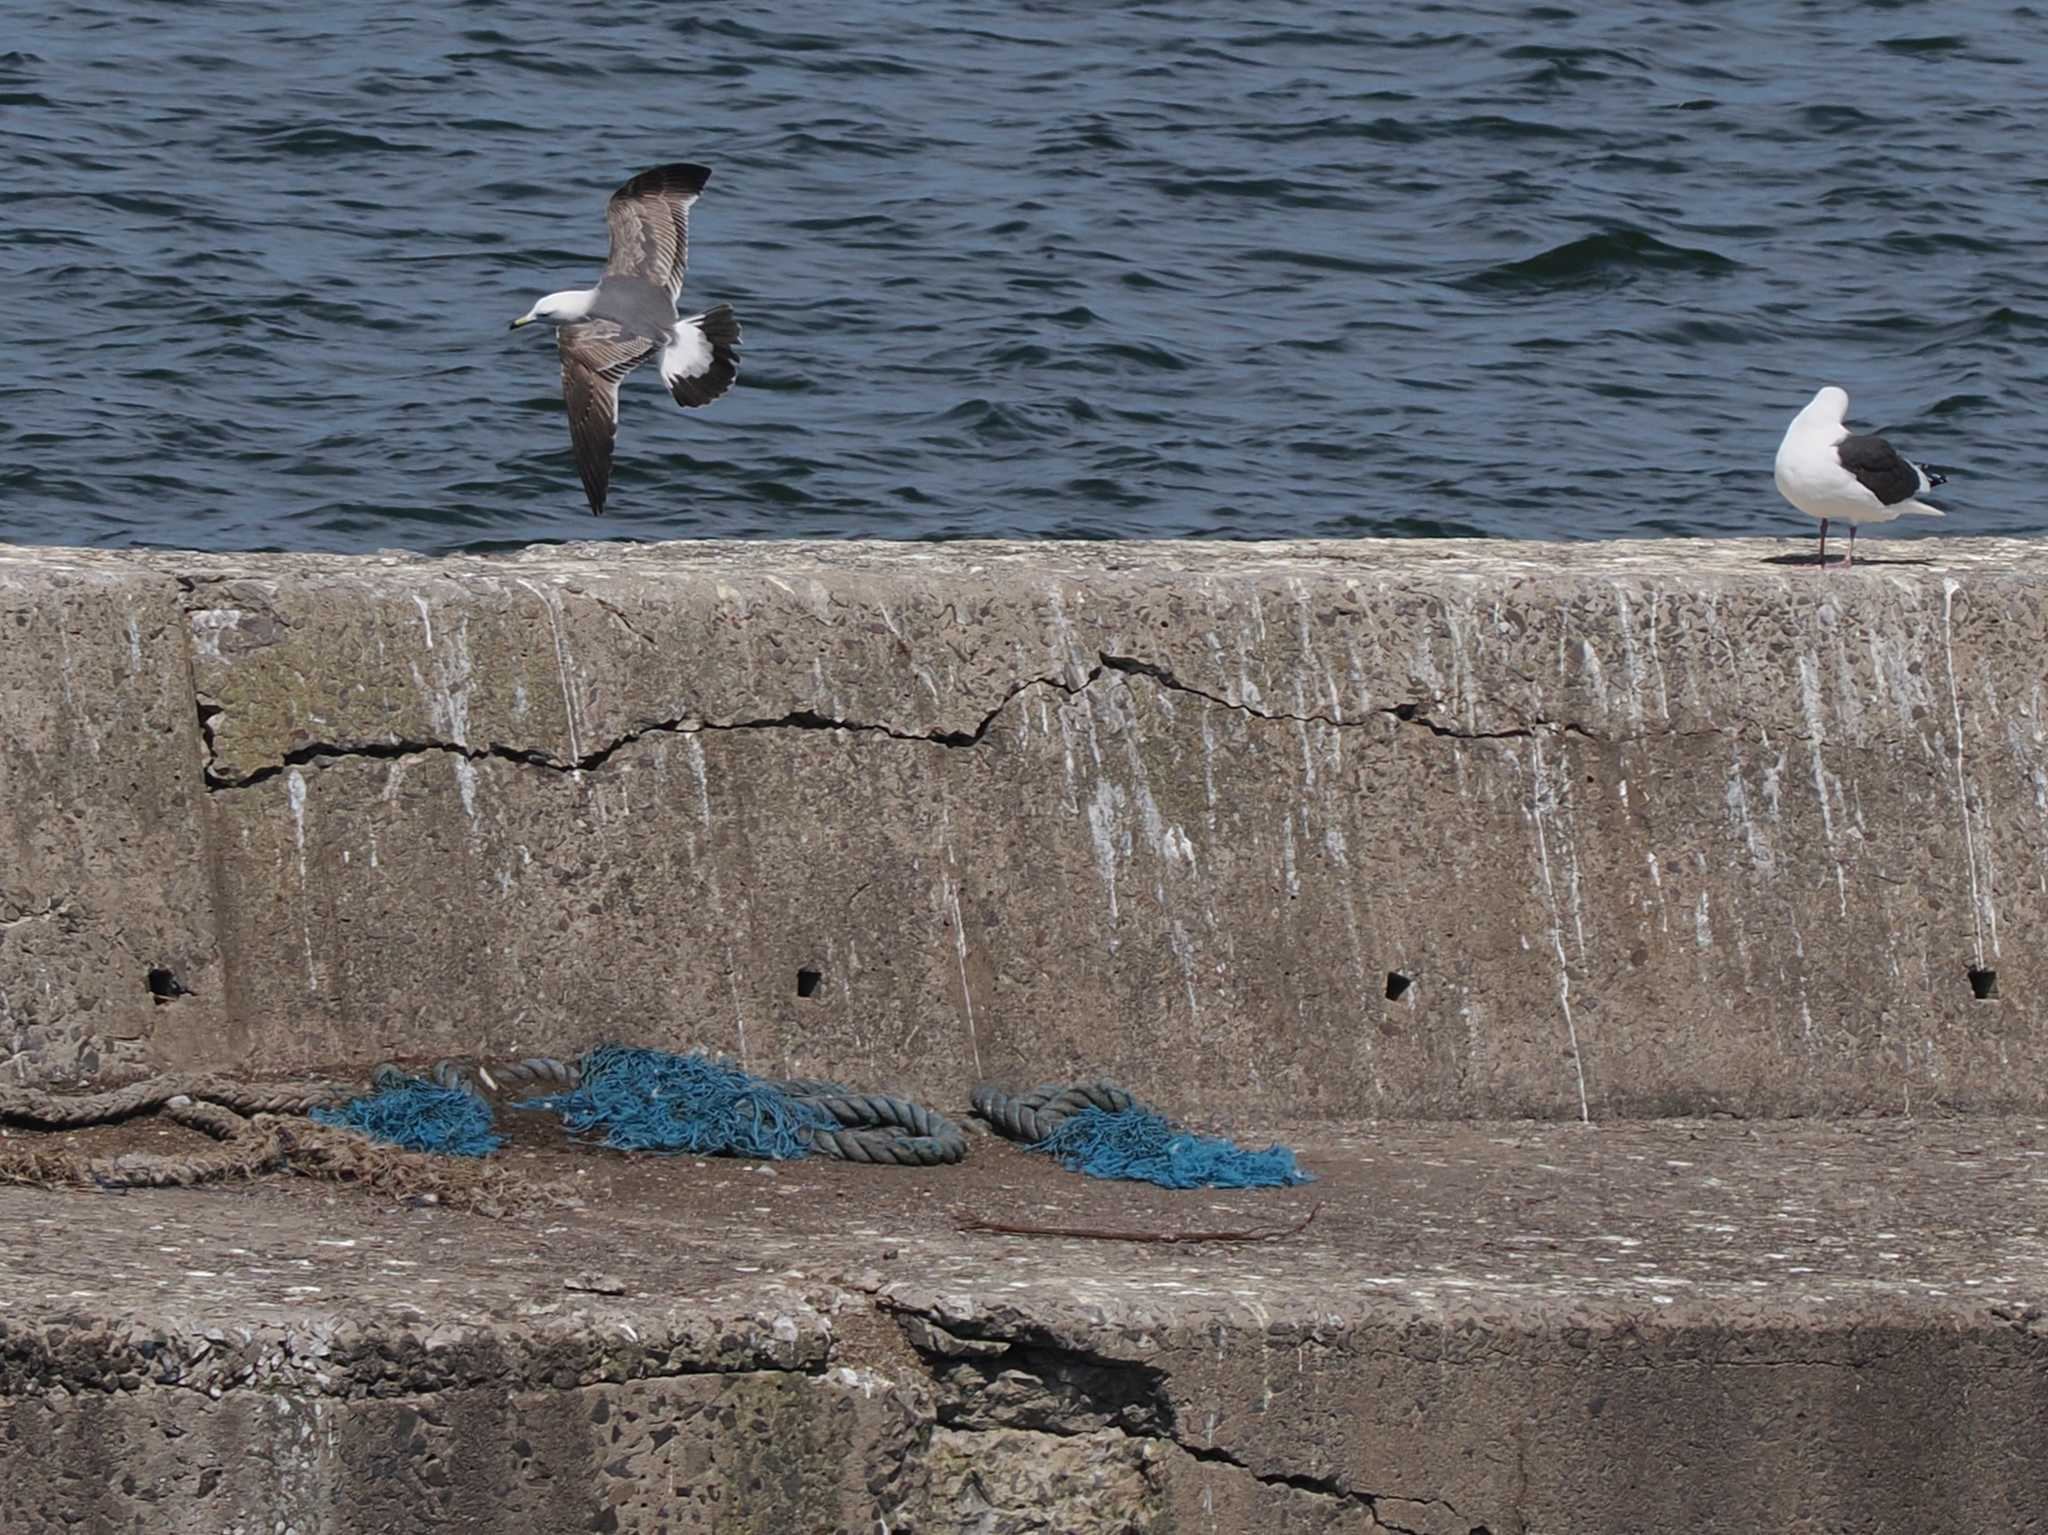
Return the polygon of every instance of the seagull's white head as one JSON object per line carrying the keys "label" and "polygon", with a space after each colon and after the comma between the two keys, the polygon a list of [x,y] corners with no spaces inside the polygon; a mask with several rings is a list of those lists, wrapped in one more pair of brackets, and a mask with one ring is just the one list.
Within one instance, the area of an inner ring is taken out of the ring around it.
{"label": "seagull's white head", "polygon": [[549,294],[536,302],[528,312],[511,322],[511,328],[515,329],[536,321],[544,321],[559,325],[587,317],[595,300],[596,289],[586,290],[564,290]]}
{"label": "seagull's white head", "polygon": [[1836,386],[1826,386],[1819,391],[1807,408],[1808,412],[1828,419],[1835,424],[1840,424],[1845,418],[1849,401],[1846,391]]}

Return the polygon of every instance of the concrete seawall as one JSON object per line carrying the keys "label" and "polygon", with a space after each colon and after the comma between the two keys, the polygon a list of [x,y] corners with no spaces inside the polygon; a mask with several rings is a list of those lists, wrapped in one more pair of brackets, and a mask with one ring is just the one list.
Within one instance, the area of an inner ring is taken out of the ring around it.
{"label": "concrete seawall", "polygon": [[[1956,539],[1824,576],[1785,543],[584,546],[451,560],[0,551],[0,1041],[11,1078],[55,1082],[185,1063],[284,1070],[397,1056],[573,1051],[603,1036],[725,1049],[756,1069],[890,1083],[957,1105],[973,1080],[1107,1073],[1183,1111],[1365,1116],[1772,1114],[2048,1106],[2033,930],[2048,892],[2048,746],[2042,718],[2048,555],[2034,545]],[[152,996],[149,971],[167,970],[190,994]]]}
{"label": "concrete seawall", "polygon": [[[624,1162],[591,1156],[592,1207],[551,1222],[495,1222],[274,1179],[236,1194],[177,1189],[124,1198],[0,1188],[0,1530],[311,1535],[706,1535],[775,1530],[905,1535],[1653,1535],[2023,1530],[2038,1518],[2048,1449],[2048,1250],[2011,1213],[2040,1203],[2039,1133],[1968,1119],[1854,1124],[1384,1125],[1368,1137],[1309,1127],[1302,1142],[1326,1182],[1287,1192],[1179,1194],[1028,1170],[1008,1146],[983,1147],[959,1170]],[[958,1234],[932,1206],[993,1167],[983,1198],[1020,1183],[1085,1226],[1238,1224],[1326,1203],[1303,1238],[1272,1245],[1181,1247]]]}
{"label": "concrete seawall", "polygon": [[[635,1159],[568,1147],[529,1126],[490,1165],[549,1213],[500,1221],[429,1199],[277,1176],[240,1190],[0,1189],[0,1528],[354,1533],[421,1530],[1286,1531],[1388,1535],[2019,1527],[2042,1503],[2047,1073],[2032,935],[2048,896],[2048,547],[1956,540],[1825,575],[1790,543],[579,547],[447,560],[0,551],[0,1082],[111,1081],[165,1067],[361,1074],[378,1058],[572,1053],[602,1038],[726,1050],[757,1070],[899,1088],[958,1112],[974,1080],[1110,1075],[1184,1117],[1251,1122],[1296,1144],[1321,1181],[1297,1189],[1182,1193],[1078,1178],[1000,1141],[945,1169]],[[210,1145],[193,1130],[145,1121],[31,1141],[87,1152]]]}

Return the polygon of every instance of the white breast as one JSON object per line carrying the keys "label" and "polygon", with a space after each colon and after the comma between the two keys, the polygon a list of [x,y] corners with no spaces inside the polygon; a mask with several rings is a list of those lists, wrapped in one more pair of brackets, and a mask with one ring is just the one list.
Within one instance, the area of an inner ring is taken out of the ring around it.
{"label": "white breast", "polygon": [[1896,514],[1842,467],[1835,446],[1848,433],[1839,423],[1812,420],[1805,411],[1789,427],[1775,458],[1775,481],[1782,495],[1791,505],[1815,518],[1856,522],[1888,520]]}

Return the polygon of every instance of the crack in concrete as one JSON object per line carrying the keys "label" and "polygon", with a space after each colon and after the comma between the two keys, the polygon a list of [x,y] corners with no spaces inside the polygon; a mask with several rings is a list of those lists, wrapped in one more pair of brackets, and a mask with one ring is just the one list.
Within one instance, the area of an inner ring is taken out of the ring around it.
{"label": "crack in concrete", "polygon": [[[1445,1499],[1386,1492],[1368,1492],[1347,1487],[1335,1476],[1258,1470],[1221,1447],[1190,1445],[1175,1435],[1162,1436],[1199,1462],[1222,1465],[1241,1471],[1262,1486],[1279,1487],[1349,1503],[1364,1509],[1375,1523],[1395,1535],[1424,1535],[1420,1532],[1391,1520],[1382,1505],[1392,1502],[1444,1509],[1452,1519],[1463,1522],[1455,1507]],[[1472,1535],[1484,1535],[1485,1525],[1472,1526]]]}
{"label": "crack in concrete", "polygon": [[1102,651],[1096,664],[1077,682],[1053,675],[1017,680],[972,729],[910,731],[882,722],[839,718],[809,709],[796,709],[780,715],[719,722],[684,714],[631,729],[603,746],[564,761],[553,753],[492,742],[479,746],[457,741],[406,738],[378,741],[318,740],[293,748],[277,760],[241,774],[221,773],[213,766],[219,759],[213,721],[222,708],[202,697],[197,700],[199,730],[206,749],[205,786],[211,793],[252,787],[295,767],[320,760],[346,758],[395,759],[435,752],[471,759],[494,758],[572,776],[597,770],[624,748],[653,735],[778,729],[843,730],[957,750],[978,746],[1015,699],[1034,688],[1049,687],[1076,698],[1107,673],[1146,678],[1156,685],[1263,721],[1322,725],[1336,729],[1355,729],[1388,720],[1417,726],[1435,737],[1466,741],[1531,739],[1541,733],[1568,734],[1595,741],[1603,739],[1576,723],[1545,721],[1493,730],[1464,730],[1436,722],[1415,702],[1380,707],[1359,718],[1343,719],[1321,712],[1300,713],[1267,710],[1182,681],[1166,665]]}
{"label": "crack in concrete", "polygon": [[1388,718],[1400,723],[1418,725],[1436,737],[1468,741],[1529,739],[1541,732],[1572,734],[1590,740],[1602,739],[1576,723],[1540,720],[1528,725],[1492,730],[1466,730],[1440,724],[1422,712],[1422,704],[1411,702],[1375,708],[1364,716],[1345,720],[1317,710],[1306,714],[1266,710],[1245,701],[1234,701],[1178,679],[1167,666],[1105,652],[1099,656],[1103,668],[1131,675],[1144,676],[1170,690],[1183,693],[1268,721],[1318,724],[1337,729],[1355,729]]}
{"label": "crack in concrete", "polygon": [[[1228,1466],[1264,1485],[1330,1498],[1362,1508],[1377,1525],[1397,1535],[1422,1534],[1387,1517],[1386,1504],[1398,1503],[1445,1510],[1453,1520],[1464,1520],[1445,1498],[1353,1490],[1335,1476],[1257,1469],[1226,1448],[1192,1443],[1182,1436],[1169,1392],[1167,1372],[1159,1367],[1110,1357],[1033,1331],[1030,1336],[1005,1336],[998,1327],[963,1333],[924,1309],[885,1300],[881,1309],[894,1313],[907,1341],[929,1371],[939,1394],[935,1422],[958,1432],[1024,1431],[1071,1438],[1112,1430],[1128,1439],[1170,1443],[1198,1462]],[[993,1383],[1020,1376],[1036,1383],[1039,1391],[1010,1395],[988,1409]],[[1485,1525],[1473,1525],[1471,1535],[1484,1535]]]}
{"label": "crack in concrete", "polygon": [[[1074,697],[1102,675],[1098,667],[1076,685],[1052,676],[1018,681],[972,730],[913,732],[882,723],[837,718],[801,708],[780,716],[721,722],[684,715],[634,728],[597,749],[565,762],[548,752],[512,747],[496,742],[475,746],[462,742],[406,739],[363,742],[313,741],[290,750],[277,761],[239,775],[221,774],[208,765],[204,774],[207,790],[214,792],[250,787],[275,777],[290,768],[323,759],[357,758],[392,759],[439,752],[472,760],[495,758],[572,776],[599,769],[624,748],[651,736],[780,729],[843,731],[884,735],[891,739],[935,745],[951,749],[970,748],[982,742],[999,717],[1019,695],[1035,687],[1050,686]],[[199,727],[210,764],[218,758],[212,721],[222,710],[203,700],[198,705]]]}

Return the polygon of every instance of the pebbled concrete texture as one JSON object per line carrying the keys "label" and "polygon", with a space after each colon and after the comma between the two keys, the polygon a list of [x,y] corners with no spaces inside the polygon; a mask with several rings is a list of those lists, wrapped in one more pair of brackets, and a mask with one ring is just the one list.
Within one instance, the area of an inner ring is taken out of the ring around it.
{"label": "pebbled concrete texture", "polygon": [[[2048,783],[2041,701],[2048,550],[1945,539],[1823,575],[1794,543],[569,546],[483,560],[0,550],[0,1081],[112,1081],[165,1066],[363,1073],[377,1058],[572,1053],[602,1038],[726,1050],[757,1071],[895,1087],[958,1113],[973,1082],[1112,1076],[1180,1117],[1283,1135],[1321,1180],[1283,1193],[1181,1195],[1070,1178],[984,1138],[961,1167],[920,1171],[627,1160],[515,1141],[500,1159],[588,1187],[581,1209],[522,1225],[299,1184],[120,1195],[0,1190],[0,1529],[182,1531],[1236,1531],[1489,1535],[1534,1531],[2010,1529],[2035,1517],[2046,1463],[2041,1200],[2048,1087],[2031,932],[2048,897]],[[966,1233],[957,1217],[1161,1233],[1299,1220],[1284,1241],[1214,1246]]]}
{"label": "pebbled concrete texture", "polygon": [[[2048,893],[2048,787],[2040,699],[2048,557],[2035,544],[1955,539],[1824,575],[1788,540],[1542,546],[1492,543],[575,546],[452,560],[0,551],[0,587],[70,617],[4,628],[10,823],[65,831],[5,876],[0,985],[13,1076],[39,1082],[224,1054],[263,1072],[412,1055],[574,1052],[604,1037],[726,1050],[761,1072],[840,1076],[958,1106],[972,1082],[1107,1074],[1180,1112],[1441,1117],[2008,1110],[2048,1105],[2031,928]],[[162,951],[190,970],[193,995],[151,1004],[139,967]],[[148,750],[95,778],[83,721]],[[56,910],[94,913],[90,941],[36,926]]]}
{"label": "pebbled concrete texture", "polygon": [[[1738,1113],[2035,1107],[2048,1091],[2028,930],[2048,887],[2048,763],[2042,756],[2042,550],[2012,541],[1923,539],[1908,558],[1822,574],[1788,541],[1519,544],[1349,541],[1345,544],[687,544],[575,546],[491,560],[0,552],[20,620],[4,627],[10,825],[64,829],[9,872],[0,956],[14,1076],[37,1082],[222,1048],[264,1070],[398,1054],[572,1052],[606,1036],[725,1049],[761,1070],[853,1077],[956,1103],[974,1081],[1109,1074],[1189,1112],[1247,1104],[1321,1115]],[[163,951],[198,976],[192,995],[152,1006],[138,966]],[[95,770],[87,726],[120,734],[121,769]],[[56,909],[97,913],[78,941],[34,922]],[[1969,972],[1996,972],[1997,998],[1978,1000]]]}
{"label": "pebbled concrete texture", "polygon": [[[1337,1532],[1451,1535],[1734,1529],[1812,1532],[2022,1528],[2038,1513],[2048,1439],[2041,1192],[2048,1177],[2048,1127],[2035,1120],[1386,1126],[1372,1134],[1289,1126],[1320,1182],[1287,1192],[1179,1194],[1072,1178],[1005,1144],[979,1145],[966,1189],[957,1173],[534,1153],[522,1166],[589,1179],[588,1207],[545,1223],[496,1222],[298,1183],[125,1195],[0,1190],[0,1528],[190,1532],[846,1530]],[[961,1233],[957,1217],[1155,1233],[1293,1223],[1314,1207],[1314,1223],[1287,1240],[1234,1248]]]}
{"label": "pebbled concrete texture", "polygon": [[222,984],[205,795],[194,765],[202,748],[183,633],[186,621],[175,582],[112,560],[13,557],[0,551],[0,1079],[38,1081],[120,1074],[176,1052],[176,1043],[157,1034],[163,1008],[147,987],[148,972],[164,967],[199,994],[219,997]]}

